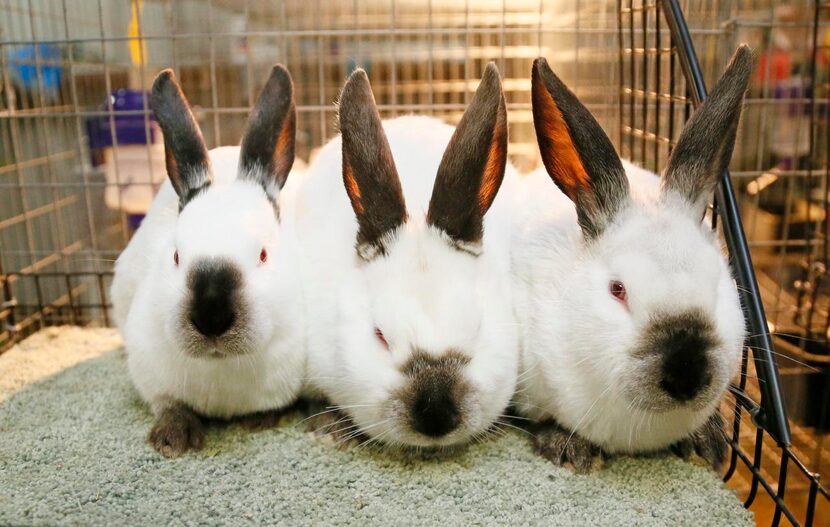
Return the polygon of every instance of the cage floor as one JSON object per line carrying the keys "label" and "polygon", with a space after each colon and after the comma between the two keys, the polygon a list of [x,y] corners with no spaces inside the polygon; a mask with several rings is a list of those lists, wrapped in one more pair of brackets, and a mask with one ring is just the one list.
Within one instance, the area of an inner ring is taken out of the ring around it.
{"label": "cage floor", "polygon": [[403,523],[458,524],[699,525],[752,525],[752,516],[710,470],[669,456],[649,459],[617,458],[593,475],[580,477],[536,457],[521,434],[513,433],[449,454],[403,454],[373,449],[339,449],[304,432],[297,416],[275,429],[252,433],[234,425],[212,429],[203,451],[170,461],[159,456],[144,441],[152,418],[129,384],[119,337],[110,329],[53,328],[40,332],[0,357],[0,489],[0,524],[244,524],[251,523],[328,524],[399,524]]}

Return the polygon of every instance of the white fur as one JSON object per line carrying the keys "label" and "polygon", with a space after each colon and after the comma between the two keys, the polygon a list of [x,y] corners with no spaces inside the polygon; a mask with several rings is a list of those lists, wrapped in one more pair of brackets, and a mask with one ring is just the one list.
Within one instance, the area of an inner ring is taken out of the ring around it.
{"label": "white fur", "polygon": [[[309,383],[313,390],[345,410],[365,433],[386,443],[427,446],[461,443],[486,430],[504,410],[515,387],[517,367],[517,335],[513,319],[509,271],[507,207],[515,173],[509,165],[502,188],[485,219],[483,252],[478,258],[452,247],[440,232],[426,224],[425,219],[437,169],[454,129],[434,118],[409,116],[383,122],[397,168],[410,220],[387,242],[388,256],[362,262],[355,253],[357,222],[343,185],[340,137],[325,145],[310,168],[297,200],[299,238],[304,248],[309,324]],[[406,422],[401,405],[390,395],[406,381],[398,369],[410,357],[415,347],[437,356],[454,347],[473,357],[463,375],[474,388],[464,402],[464,423],[460,428],[437,440],[413,432]],[[374,326],[381,328],[391,348],[387,351],[374,336]]]}
{"label": "white fur", "polygon": [[[716,409],[738,365],[744,333],[744,323],[737,292],[726,261],[710,228],[696,219],[690,209],[678,196],[661,196],[658,176],[624,161],[631,188],[632,202],[597,241],[587,244],[577,224],[574,206],[555,186],[543,168],[527,176],[518,193],[514,262],[517,314],[521,324],[521,370],[517,399],[519,411],[536,420],[551,418],[609,452],[633,452],[660,449],[684,437],[703,424]],[[710,315],[722,345],[709,356],[714,366],[713,381],[704,401],[656,412],[642,409],[638,386],[642,365],[630,353],[650,316],[657,312],[679,313],[689,308],[698,308]],[[608,293],[608,283],[613,277],[626,285],[630,312]]]}
{"label": "white fur", "polygon": [[[177,196],[168,179],[164,183],[141,226],[116,263],[112,291],[115,319],[125,338],[130,376],[142,398],[155,408],[168,399],[180,400],[202,415],[222,418],[282,407],[292,402],[300,392],[306,360],[303,341],[302,292],[298,284],[297,245],[291,222],[290,200],[278,197],[282,220],[278,222],[262,187],[254,183],[237,179],[239,147],[222,147],[209,151],[214,181],[209,189],[191,200],[179,214]],[[177,323],[187,294],[186,278],[189,264],[203,256],[221,256],[232,260],[243,273],[242,295],[249,313],[247,354],[225,355],[218,349],[207,349],[198,357],[183,351],[181,328]],[[264,246],[268,252],[268,260],[260,265],[259,254]],[[176,268],[173,259],[175,249],[179,254],[180,264]]]}

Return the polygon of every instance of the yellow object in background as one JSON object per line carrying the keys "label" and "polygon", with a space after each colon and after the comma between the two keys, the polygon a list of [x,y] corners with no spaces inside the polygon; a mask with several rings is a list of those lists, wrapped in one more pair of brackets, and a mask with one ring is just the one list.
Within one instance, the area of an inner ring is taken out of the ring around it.
{"label": "yellow object in background", "polygon": [[131,0],[131,17],[128,29],[128,37],[130,37],[128,41],[130,57],[133,65],[139,66],[145,64],[146,60],[146,45],[144,41],[140,36],[140,28],[139,21],[143,8],[144,0]]}

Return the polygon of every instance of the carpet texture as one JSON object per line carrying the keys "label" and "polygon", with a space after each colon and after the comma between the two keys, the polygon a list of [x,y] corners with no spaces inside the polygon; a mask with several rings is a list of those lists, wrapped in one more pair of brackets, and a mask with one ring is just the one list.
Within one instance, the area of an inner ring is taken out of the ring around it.
{"label": "carpet texture", "polygon": [[[34,383],[5,383],[0,394],[0,525],[120,525],[397,524],[695,525],[752,525],[752,516],[710,470],[670,457],[647,459],[617,458],[593,475],[580,477],[536,457],[518,432],[452,454],[402,454],[363,448],[339,449],[304,432],[297,416],[277,428],[251,434],[237,425],[211,428],[204,450],[175,460],[163,459],[144,442],[152,418],[129,384],[123,351],[116,349],[93,358],[88,357],[118,344],[111,331],[74,329],[35,338],[0,357],[0,375],[29,368]],[[70,363],[72,354],[82,361],[44,379],[31,364]]]}

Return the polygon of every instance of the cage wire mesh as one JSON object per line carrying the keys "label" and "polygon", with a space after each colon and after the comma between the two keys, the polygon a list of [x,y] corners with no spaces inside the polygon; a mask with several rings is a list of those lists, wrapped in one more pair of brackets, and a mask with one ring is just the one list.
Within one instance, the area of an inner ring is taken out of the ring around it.
{"label": "cage wire mesh", "polygon": [[819,471],[830,463],[830,449],[824,440],[830,424],[830,355],[827,350],[830,315],[827,232],[830,52],[830,2],[803,0],[664,0],[355,0],[351,1],[289,0],[278,2],[259,0],[0,0],[0,222],[1,350],[47,324],[110,325],[109,290],[113,262],[137,225],[142,207],[165,176],[157,129],[148,110],[146,91],[159,69],[173,67],[190,101],[209,147],[238,143],[248,113],[272,63],[283,62],[294,76],[298,111],[298,155],[307,161],[336,131],[334,102],[347,74],[357,66],[368,70],[382,117],[424,112],[454,123],[460,118],[488,61],[496,60],[502,74],[509,115],[511,160],[524,171],[539,163],[530,110],[530,71],[533,58],[543,55],[598,119],[623,155],[655,171],[661,170],[694,102],[666,9],[682,7],[707,83],[711,86],[738,42],[749,42],[759,56],[730,168],[755,267],[792,427],[792,445],[778,442],[756,423],[764,379],[755,368],[759,357],[748,349],[734,395],[723,405],[731,420],[732,458],[725,477],[752,509],[773,519],[808,524],[830,521],[827,494],[804,467]]}

